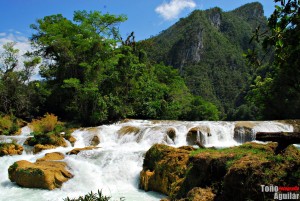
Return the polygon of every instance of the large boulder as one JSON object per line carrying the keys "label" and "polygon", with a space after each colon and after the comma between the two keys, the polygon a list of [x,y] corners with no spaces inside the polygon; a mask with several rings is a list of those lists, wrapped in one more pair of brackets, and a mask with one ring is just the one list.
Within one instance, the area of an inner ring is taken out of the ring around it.
{"label": "large boulder", "polygon": [[[265,200],[274,200],[274,193],[265,193],[261,191],[261,185],[292,186],[298,186],[300,182],[300,151],[291,144],[283,153],[275,154],[277,143],[260,144],[249,142],[240,146],[218,150],[216,149],[201,149],[195,150],[189,147],[174,148],[166,145],[153,145],[147,152],[144,160],[143,169],[140,175],[140,188],[150,191],[155,191],[163,193],[169,196],[170,200],[179,200],[183,201],[192,200]],[[300,193],[299,191],[294,193]]]}
{"label": "large boulder", "polygon": [[183,180],[186,173],[189,156],[190,151],[187,147],[179,148],[174,148],[166,145],[156,144],[150,148],[147,152],[144,160],[143,169],[140,174],[140,188],[146,190],[146,191],[151,190],[160,192],[169,195],[174,195],[179,189],[180,184]]}
{"label": "large boulder", "polygon": [[23,146],[13,143],[0,143],[0,156],[11,155],[21,155],[23,151]]}
{"label": "large boulder", "polygon": [[9,178],[12,182],[16,182],[20,186],[30,188],[39,188],[51,190],[56,188],[60,188],[64,182],[68,181],[68,180],[74,176],[67,170],[67,166],[65,162],[57,161],[53,161],[56,159],[62,159],[61,154],[56,153],[51,155],[46,156],[42,159],[41,159],[34,163],[24,160],[18,161],[11,165],[8,170]]}

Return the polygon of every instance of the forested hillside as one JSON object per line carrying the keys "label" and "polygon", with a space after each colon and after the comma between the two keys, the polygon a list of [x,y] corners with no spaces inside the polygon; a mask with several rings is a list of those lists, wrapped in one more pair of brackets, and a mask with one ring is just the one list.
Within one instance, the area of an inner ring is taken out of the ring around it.
{"label": "forested hillside", "polygon": [[246,58],[242,55],[250,49],[254,48],[258,50],[258,54],[261,54],[261,47],[254,42],[249,43],[257,27],[260,26],[260,30],[266,30],[267,24],[267,20],[264,16],[263,6],[259,3],[251,3],[229,12],[224,12],[219,8],[214,8],[203,11],[197,10],[193,12],[187,17],[181,19],[168,29],[163,31],[158,35],[149,39],[140,42],[139,45],[143,47],[152,61],[172,66],[178,69],[183,77],[188,87],[194,95],[202,96],[205,100],[210,101],[217,105],[221,112],[222,118],[226,119],[238,118],[236,109],[241,103],[240,96],[250,83],[253,75],[253,68],[246,64]]}

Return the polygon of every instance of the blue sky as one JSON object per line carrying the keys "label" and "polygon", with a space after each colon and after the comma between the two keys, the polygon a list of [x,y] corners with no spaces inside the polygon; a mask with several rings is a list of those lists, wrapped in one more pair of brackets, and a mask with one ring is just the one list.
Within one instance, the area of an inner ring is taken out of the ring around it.
{"label": "blue sky", "polygon": [[[157,34],[161,31],[166,29],[177,21],[180,17],[186,17],[192,10],[199,9],[203,10],[213,7],[219,7],[225,11],[229,11],[247,3],[254,2],[250,0],[175,0],[0,0],[0,45],[10,40],[18,41],[18,49],[28,49],[29,45],[26,39],[31,36],[32,31],[29,27],[30,24],[35,23],[36,19],[41,18],[45,16],[59,13],[72,20],[73,12],[77,10],[98,10],[104,13],[108,13],[117,15],[124,14],[128,17],[128,20],[120,25],[120,29],[121,33],[124,37],[134,31],[137,40],[145,39]],[[257,2],[263,3],[266,17],[274,11],[274,4],[273,0],[262,0]]]}

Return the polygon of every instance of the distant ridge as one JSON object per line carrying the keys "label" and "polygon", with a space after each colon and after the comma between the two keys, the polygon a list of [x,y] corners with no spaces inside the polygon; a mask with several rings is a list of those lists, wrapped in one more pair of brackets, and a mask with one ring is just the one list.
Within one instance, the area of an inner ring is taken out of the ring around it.
{"label": "distant ridge", "polygon": [[248,44],[254,31],[259,25],[265,29],[267,24],[267,20],[264,14],[263,6],[258,2],[254,2],[242,6],[232,11],[224,12],[218,7],[212,8],[204,11],[198,10],[193,11],[188,17],[182,18],[173,25],[156,36],[139,42],[139,45],[143,47],[152,61],[157,62],[161,62],[179,69],[180,72],[193,94],[202,96],[205,99],[218,105],[224,119],[229,118],[234,113],[236,101],[239,95],[245,87],[252,75],[252,71],[246,64],[243,54],[247,49],[251,48],[256,44]]}

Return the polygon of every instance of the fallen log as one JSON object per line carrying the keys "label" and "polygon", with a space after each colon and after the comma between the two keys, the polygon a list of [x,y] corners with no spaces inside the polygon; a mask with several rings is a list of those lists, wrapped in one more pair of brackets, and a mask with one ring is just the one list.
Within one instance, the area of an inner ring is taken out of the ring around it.
{"label": "fallen log", "polygon": [[256,140],[261,141],[265,141],[263,142],[270,141],[277,142],[278,144],[277,149],[276,147],[275,154],[277,154],[282,152],[291,144],[299,144],[300,142],[300,132],[260,132],[256,133]]}

